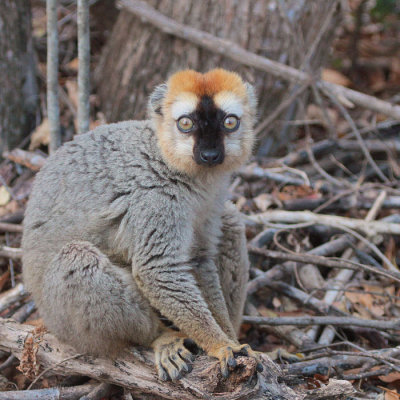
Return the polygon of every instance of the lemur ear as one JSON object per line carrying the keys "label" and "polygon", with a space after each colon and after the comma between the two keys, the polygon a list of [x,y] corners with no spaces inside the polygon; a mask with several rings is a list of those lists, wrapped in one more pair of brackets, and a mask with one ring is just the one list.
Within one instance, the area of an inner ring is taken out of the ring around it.
{"label": "lemur ear", "polygon": [[162,115],[162,103],[164,99],[167,92],[167,84],[164,83],[159,85],[154,89],[149,98],[148,107],[148,109],[151,114],[156,113],[154,114]]}
{"label": "lemur ear", "polygon": [[251,109],[256,110],[258,102],[258,101],[256,93],[254,86],[247,82],[245,82],[245,85],[247,93],[249,104]]}

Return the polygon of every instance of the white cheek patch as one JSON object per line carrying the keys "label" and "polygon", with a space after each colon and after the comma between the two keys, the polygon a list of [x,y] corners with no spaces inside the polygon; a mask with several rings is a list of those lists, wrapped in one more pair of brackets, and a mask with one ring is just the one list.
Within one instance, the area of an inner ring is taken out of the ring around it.
{"label": "white cheek patch", "polygon": [[225,142],[224,140],[225,148],[225,154],[228,156],[233,156],[238,157],[242,155],[242,147],[241,136],[239,132],[236,132],[225,136]]}
{"label": "white cheek patch", "polygon": [[181,133],[176,140],[176,154],[180,156],[193,156],[194,138],[188,135],[184,137]]}
{"label": "white cheek patch", "polygon": [[214,96],[214,101],[217,107],[224,111],[228,114],[234,114],[240,118],[243,114],[243,105],[241,99],[233,93],[228,91],[222,91]]}
{"label": "white cheek patch", "polygon": [[182,93],[172,105],[171,110],[171,115],[174,120],[178,120],[182,115],[186,115],[191,113],[195,110],[198,103],[198,99],[194,94],[188,93]]}

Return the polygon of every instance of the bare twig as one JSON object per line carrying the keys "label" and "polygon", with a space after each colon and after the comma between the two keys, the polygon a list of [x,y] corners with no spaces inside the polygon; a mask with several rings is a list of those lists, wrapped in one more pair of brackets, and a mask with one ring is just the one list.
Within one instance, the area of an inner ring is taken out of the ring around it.
{"label": "bare twig", "polygon": [[78,102],[78,133],[83,133],[89,131],[90,113],[90,103],[89,99],[90,93],[90,39],[89,16],[89,0],[78,0],[78,57],[79,61],[78,80],[78,87],[79,91]]}
{"label": "bare twig", "polygon": [[335,226],[340,226],[363,232],[368,236],[372,236],[378,234],[385,234],[400,235],[400,225],[398,224],[381,221],[367,221],[359,219],[313,213],[309,211],[298,211],[294,212],[281,210],[271,210],[263,213],[246,216],[246,218],[258,223],[282,222],[285,223],[301,223],[310,222]]}
{"label": "bare twig", "polygon": [[[281,265],[279,263],[269,270],[261,274],[251,281],[249,282],[247,290],[248,294],[252,294],[260,288],[264,286],[266,282],[282,280],[286,274],[290,274],[293,270],[293,262],[287,262]],[[309,255],[318,255],[322,257],[337,253],[350,245],[353,239],[349,235],[344,235],[339,238],[331,241],[315,248],[307,253]],[[262,251],[258,254],[266,255],[262,253],[269,250],[262,250],[257,248],[254,252]],[[249,251],[253,251],[253,247],[249,247]],[[281,253],[285,255],[289,253]]]}
{"label": "bare twig", "polygon": [[12,304],[22,299],[27,294],[25,291],[22,283],[19,283],[13,288],[7,291],[2,293],[0,296],[0,312],[4,311],[6,309]]}
{"label": "bare twig", "polygon": [[389,179],[384,175],[375,162],[372,157],[368,149],[365,144],[363,139],[354,121],[344,106],[339,102],[334,94],[327,89],[324,89],[324,93],[330,98],[339,109],[342,114],[346,120],[349,124],[358,142],[361,149],[369,163],[376,173],[384,182],[388,183]]}
{"label": "bare twig", "polygon": [[29,168],[34,171],[38,171],[44,164],[46,160],[45,157],[35,153],[26,151],[19,149],[15,149],[10,152],[3,153],[3,157],[8,159],[14,162],[25,166]]}
{"label": "bare twig", "polygon": [[272,250],[261,249],[251,246],[247,246],[250,252],[262,255],[269,258],[287,260],[324,266],[334,268],[357,270],[362,270],[384,276],[400,283],[400,272],[388,271],[371,266],[354,262],[349,260],[344,260],[341,258],[329,258],[303,253],[299,254],[291,252],[291,253],[280,252]]}
{"label": "bare twig", "polygon": [[255,135],[263,137],[267,134],[265,133],[267,132],[261,133],[272,124],[282,112],[294,102],[308,87],[308,84],[304,84],[296,89],[285,99],[276,107],[276,109],[269,114],[268,117],[259,124],[254,131]]}
{"label": "bare twig", "polygon": [[298,317],[279,317],[275,318],[261,317],[243,316],[243,322],[258,325],[289,325],[302,326],[304,327],[312,325],[332,325],[342,327],[349,327],[354,326],[370,328],[381,330],[395,330],[400,329],[400,319],[390,320],[391,321],[381,320],[364,320],[359,318],[347,317],[321,316],[308,316],[302,315]]}
{"label": "bare twig", "polygon": [[44,389],[0,392],[0,400],[36,400],[41,399],[50,400],[54,399],[73,400],[78,399],[91,391],[95,386],[95,384],[91,383],[83,385],[71,387],[60,387]]}
{"label": "bare twig", "polygon": [[21,233],[22,233],[23,229],[22,225],[18,224],[16,224],[4,223],[0,222],[0,231],[6,232]]}
{"label": "bare twig", "polygon": [[87,394],[81,397],[80,400],[99,400],[101,399],[109,396],[114,388],[114,386],[110,384],[106,383],[100,383]]}
{"label": "bare twig", "polygon": [[16,248],[5,246],[0,246],[0,257],[10,258],[14,260],[20,260],[22,257],[22,251],[20,248]]}
{"label": "bare twig", "polygon": [[47,0],[47,4],[46,8],[47,12],[47,100],[48,116],[50,128],[50,152],[54,152],[59,147],[61,143],[60,118],[58,92],[58,37],[57,14],[58,0]]}

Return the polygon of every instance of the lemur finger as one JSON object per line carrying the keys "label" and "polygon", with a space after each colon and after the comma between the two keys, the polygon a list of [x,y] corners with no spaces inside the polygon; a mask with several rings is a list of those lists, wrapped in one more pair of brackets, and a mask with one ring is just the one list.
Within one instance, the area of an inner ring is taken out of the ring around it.
{"label": "lemur finger", "polygon": [[179,370],[175,364],[166,356],[164,356],[161,358],[161,362],[163,367],[167,372],[171,380],[176,380],[180,378],[181,376],[181,374]]}
{"label": "lemur finger", "polygon": [[156,363],[156,368],[158,373],[159,379],[163,381],[167,381],[169,380],[169,376],[167,372],[163,367],[161,363],[159,362],[160,363]]}
{"label": "lemur finger", "polygon": [[174,352],[175,353],[170,354],[169,358],[176,366],[179,371],[179,372],[184,371],[184,372],[188,372],[189,369],[187,363],[180,357],[178,353]]}
{"label": "lemur finger", "polygon": [[194,361],[195,357],[189,350],[183,347],[179,347],[177,351],[181,358],[186,361],[190,362]]}
{"label": "lemur finger", "polygon": [[228,378],[229,374],[229,369],[227,363],[227,361],[225,357],[223,357],[220,361],[220,365],[221,373],[224,378]]}

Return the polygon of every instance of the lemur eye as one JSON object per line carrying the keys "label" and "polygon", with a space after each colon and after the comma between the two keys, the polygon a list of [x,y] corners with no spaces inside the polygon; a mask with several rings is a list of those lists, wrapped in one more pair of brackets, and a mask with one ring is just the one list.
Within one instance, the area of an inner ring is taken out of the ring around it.
{"label": "lemur eye", "polygon": [[226,129],[230,131],[234,131],[238,129],[240,121],[237,116],[231,115],[229,115],[224,119],[223,124]]}
{"label": "lemur eye", "polygon": [[193,129],[194,124],[191,118],[184,116],[177,121],[177,126],[180,131],[186,133]]}

